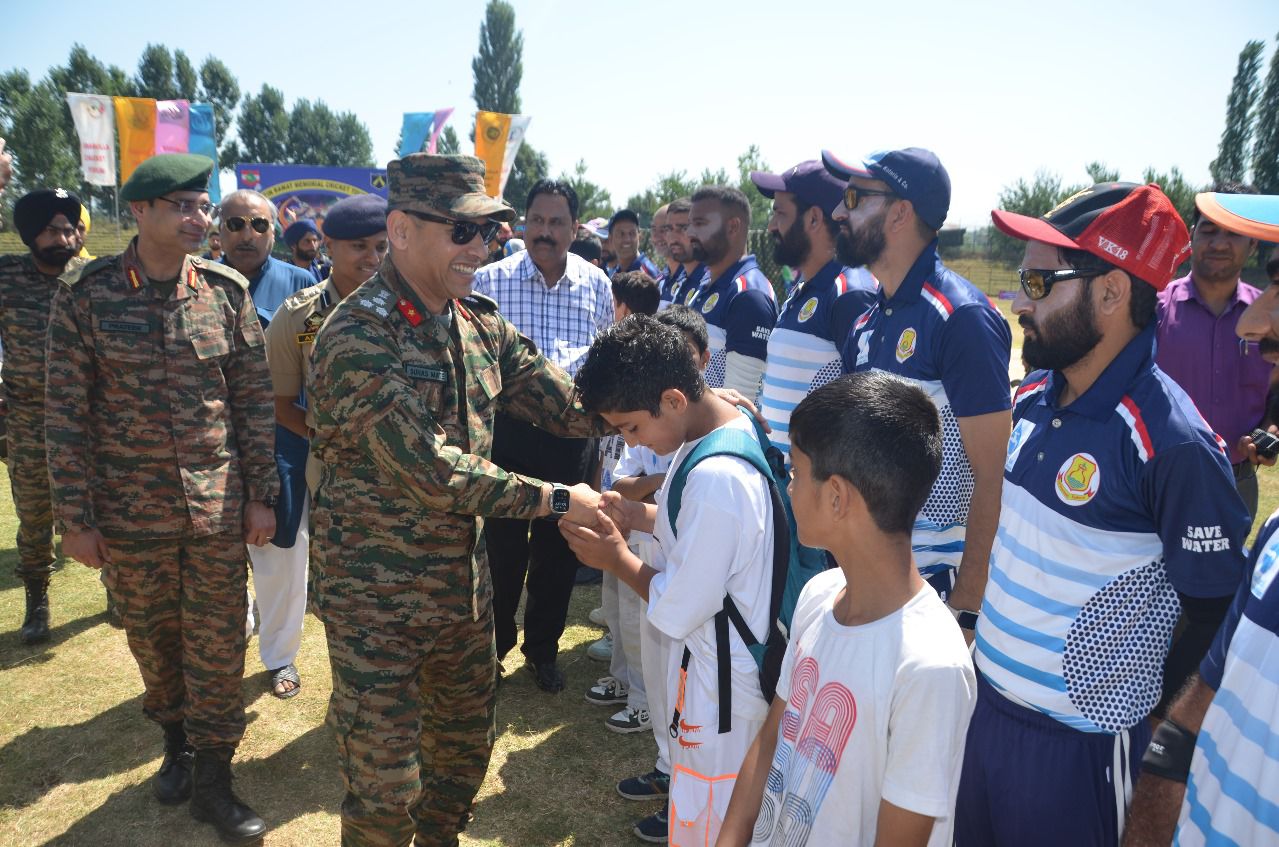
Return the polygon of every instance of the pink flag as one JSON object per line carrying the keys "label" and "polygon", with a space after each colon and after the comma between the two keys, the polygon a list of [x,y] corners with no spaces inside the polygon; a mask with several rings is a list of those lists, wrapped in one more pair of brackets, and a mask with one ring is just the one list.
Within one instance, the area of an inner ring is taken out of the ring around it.
{"label": "pink flag", "polygon": [[185,100],[156,101],[157,119],[155,135],[155,153],[186,153],[189,149],[189,102]]}
{"label": "pink flag", "polygon": [[447,108],[439,109],[434,113],[434,121],[429,140],[427,152],[432,154],[436,153],[436,147],[438,138],[444,126],[454,109],[451,107]]}

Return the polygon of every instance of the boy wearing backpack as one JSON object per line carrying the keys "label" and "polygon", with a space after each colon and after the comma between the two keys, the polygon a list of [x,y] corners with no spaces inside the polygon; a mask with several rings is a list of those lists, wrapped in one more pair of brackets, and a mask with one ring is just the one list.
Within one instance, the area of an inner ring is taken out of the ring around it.
{"label": "boy wearing backpack", "polygon": [[[666,676],[674,708],[660,720],[669,721],[671,737],[670,844],[713,844],[731,795],[738,767],[769,709],[761,689],[759,666],[739,634],[722,612],[729,597],[753,640],[764,640],[770,629],[775,509],[767,478],[753,465],[735,455],[715,455],[698,462],[683,478],[682,505],[673,519],[665,499],[682,463],[703,439],[733,432],[739,442],[758,444],[754,420],[708,390],[690,355],[682,332],[639,314],[613,326],[597,337],[575,380],[582,404],[615,426],[629,444],[642,444],[658,455],[676,453],[655,505],[623,500],[616,492],[608,495],[609,511],[626,528],[652,532],[662,549],[666,568],[659,573],[632,553],[612,517],[601,512],[593,529],[561,522],[561,530],[582,562],[612,573],[648,601],[647,620],[672,641]],[[718,645],[725,644],[722,663]]]}
{"label": "boy wearing backpack", "polygon": [[845,376],[816,390],[797,406],[789,423],[794,471],[790,494],[800,543],[830,550],[840,567],[812,577],[797,601],[776,694],[762,729],[744,760],[718,845],[950,845],[966,732],[976,699],[976,680],[967,646],[953,615],[915,569],[910,531],[941,467],[942,439],[937,409],[920,389],[881,371]]}

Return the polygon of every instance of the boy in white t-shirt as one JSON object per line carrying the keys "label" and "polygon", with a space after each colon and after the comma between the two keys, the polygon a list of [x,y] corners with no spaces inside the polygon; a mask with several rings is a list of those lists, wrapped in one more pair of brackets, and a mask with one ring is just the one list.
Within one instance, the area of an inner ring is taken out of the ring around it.
{"label": "boy in white t-shirt", "polygon": [[911,555],[911,529],[941,466],[941,430],[935,406],[920,389],[886,373],[870,372],[846,376],[813,392],[794,409],[790,430],[794,471],[790,489],[800,544],[830,550],[840,567],[812,577],[798,600],[776,694],[762,729],[744,760],[718,845],[951,845],[954,808],[968,723],[975,703],[976,681],[968,649],[954,616],[919,575]]}
{"label": "boy in white t-shirt", "polygon": [[[716,837],[731,796],[737,768],[769,709],[760,689],[758,666],[736,632],[729,632],[728,686],[719,687],[715,615],[723,608],[725,595],[731,596],[754,636],[762,642],[767,636],[772,566],[772,507],[766,479],[746,461],[732,456],[713,456],[700,462],[687,475],[680,510],[672,527],[666,508],[667,484],[658,491],[655,505],[629,501],[612,492],[593,529],[561,522],[561,530],[581,562],[614,574],[648,601],[647,620],[674,643],[667,665],[667,684],[679,716],[663,715],[673,731],[669,812],[671,845],[708,844]],[[643,315],[633,315],[597,336],[575,380],[582,406],[602,416],[631,444],[643,444],[659,455],[676,452],[670,468],[676,469],[698,441],[719,428],[738,428],[754,437],[754,421],[707,389],[680,332]],[[623,529],[651,532],[661,547],[666,569],[659,572],[630,552]],[[720,700],[732,701],[721,723]]]}

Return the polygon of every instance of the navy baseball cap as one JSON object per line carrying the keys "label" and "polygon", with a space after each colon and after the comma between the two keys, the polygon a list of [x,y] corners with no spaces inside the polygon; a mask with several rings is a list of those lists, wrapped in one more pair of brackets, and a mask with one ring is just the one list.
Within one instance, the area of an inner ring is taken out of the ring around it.
{"label": "navy baseball cap", "polygon": [[778,191],[794,194],[803,205],[820,207],[828,216],[842,201],[845,184],[817,160],[807,160],[780,174],[757,171],[750,172],[750,179],[764,197],[772,199]]}
{"label": "navy baseball cap", "polygon": [[839,157],[827,149],[822,151],[822,160],[827,170],[837,177],[846,181],[853,176],[884,181],[897,196],[911,202],[918,217],[933,230],[941,229],[948,214],[951,192],[951,185],[948,173],[934,153],[923,148],[911,147],[896,150],[874,152],[857,163]]}

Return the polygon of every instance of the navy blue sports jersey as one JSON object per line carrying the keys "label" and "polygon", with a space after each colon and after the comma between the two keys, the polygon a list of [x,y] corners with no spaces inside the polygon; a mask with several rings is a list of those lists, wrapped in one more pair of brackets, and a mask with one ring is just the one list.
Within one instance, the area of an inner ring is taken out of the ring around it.
{"label": "navy blue sports jersey", "polygon": [[761,360],[766,360],[768,339],[776,319],[775,295],[771,283],[758,267],[754,255],[747,255],[724,271],[718,278],[698,288],[689,305],[701,313],[707,324],[711,357],[705,375],[706,384],[713,388],[723,387],[728,353],[733,352]]}

